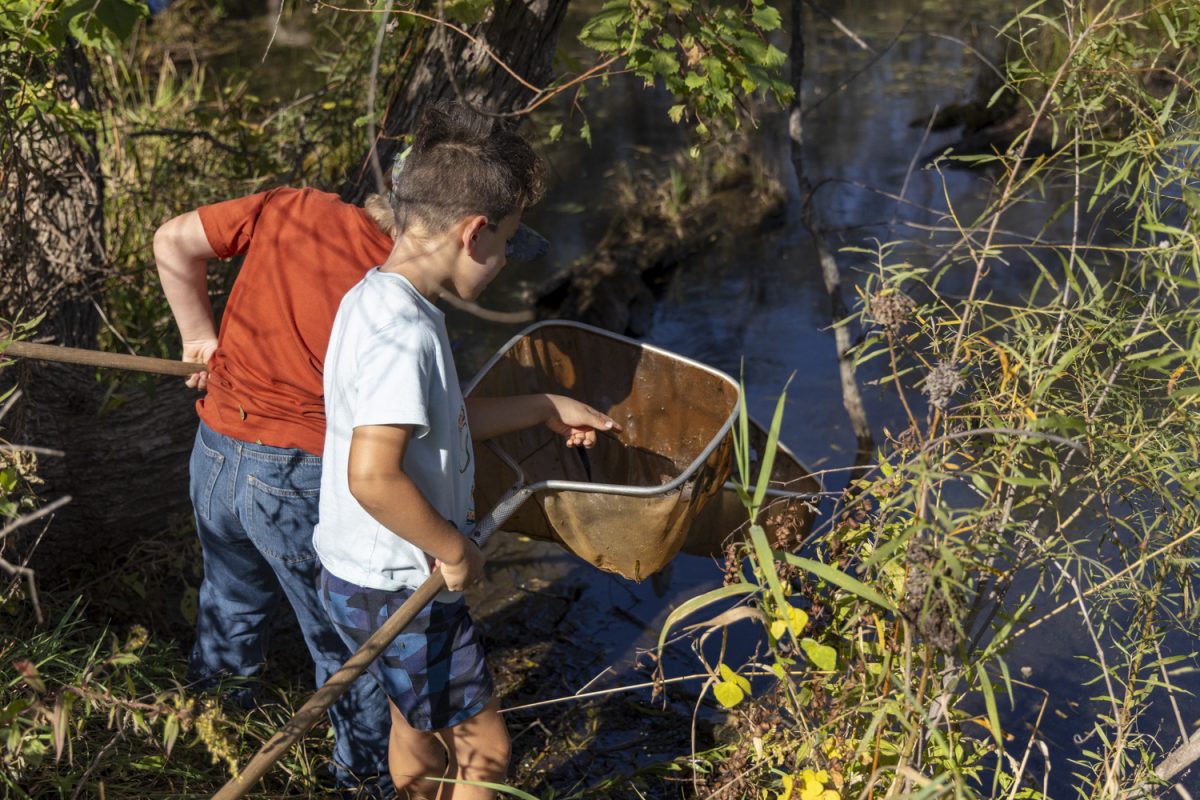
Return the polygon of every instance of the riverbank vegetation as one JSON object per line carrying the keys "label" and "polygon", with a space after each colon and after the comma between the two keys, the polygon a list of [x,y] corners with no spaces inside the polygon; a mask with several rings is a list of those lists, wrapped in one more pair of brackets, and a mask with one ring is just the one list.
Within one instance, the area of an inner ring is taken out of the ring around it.
{"label": "riverbank vegetation", "polygon": [[[1025,7],[1000,30],[1005,61],[989,65],[1000,86],[981,104],[1009,106],[1009,135],[990,149],[937,153],[911,167],[942,175],[974,169],[985,191],[929,210],[935,221],[894,225],[888,238],[836,254],[855,279],[850,325],[863,332],[847,355],[893,405],[869,464],[824,475],[827,487],[845,488],[796,551],[777,551],[757,524],[727,553],[724,587],[686,600],[669,616],[659,644],[695,642],[704,690],[691,696],[698,719],[662,723],[692,726],[676,759],[580,785],[547,785],[551,733],[514,770],[514,789],[550,797],[678,797],[785,800],[885,797],[1162,797],[1200,754],[1194,703],[1197,556],[1200,363],[1199,169],[1200,6],[1193,2],[1089,2]],[[419,79],[404,66],[441,31],[404,12],[389,20],[320,3],[282,9],[283,28],[303,32],[320,80],[285,99],[255,69],[217,73],[219,27],[244,14],[234,4],[183,3],[147,26],[141,5],[106,0],[95,8],[10,0],[1,11],[4,163],[3,315],[19,323],[6,337],[91,328],[77,343],[172,357],[173,327],[150,272],[149,240],[157,223],[183,209],[280,183],[371,186],[373,135],[383,159],[396,143],[387,100]],[[39,441],[37,424],[10,424],[31,373],[7,363],[0,458],[0,686],[0,780],[13,797],[206,796],[254,752],[306,697],[304,651],[281,629],[263,703],[248,713],[192,693],[182,677],[200,572],[185,510],[104,559],[72,559],[69,539],[55,570],[28,571],[71,497],[45,493],[42,474],[67,458],[71,443]],[[516,106],[542,144],[601,135],[576,76],[626,70],[676,96],[665,113],[700,137],[694,154],[625,199],[612,230],[610,273],[636,268],[621,320],[637,320],[630,297],[652,304],[642,275],[704,243],[684,236],[691,215],[734,213],[707,203],[733,163],[744,174],[766,171],[737,149],[756,103],[794,102],[772,37],[783,19],[774,5],[755,1],[735,20],[719,7],[692,33],[684,3],[608,3],[571,22],[595,57]],[[269,797],[322,796],[329,740],[314,730],[262,785]],[[1062,668],[1087,689],[1067,696],[1022,656],[1027,641],[1067,618]],[[166,396],[156,385],[104,374],[93,418]],[[713,654],[712,643],[753,628],[758,648],[749,660]],[[790,524],[759,492],[745,494],[750,518],[770,528]],[[539,670],[535,642],[519,642],[506,668]],[[479,23],[489,3],[451,3],[454,25]],[[577,714],[580,732],[552,727],[575,752],[590,746],[586,713]],[[33,269],[31,252],[59,235],[71,243]],[[780,188],[745,180],[765,210],[782,200]],[[743,485],[763,487],[744,448],[734,469]],[[632,231],[646,236],[656,257],[621,252]],[[234,270],[214,272],[214,296],[228,289]],[[671,697],[674,676],[661,667],[652,678]],[[75,528],[80,549],[108,532]],[[97,214],[97,236],[72,239]],[[53,163],[81,164],[50,181]],[[899,189],[898,208],[915,206]]]}
{"label": "riverbank vegetation", "polygon": [[[735,709],[729,743],[704,779],[702,797],[747,797],[766,784],[769,797],[969,796],[1127,798],[1186,794],[1195,781],[1177,781],[1200,755],[1194,700],[1197,508],[1197,289],[1200,276],[1196,195],[1200,9],[1190,3],[1108,3],[1026,8],[1002,30],[1011,43],[1003,90],[1024,110],[1025,123],[1005,146],[985,155],[940,154],[924,168],[941,172],[968,164],[989,174],[989,192],[973,206],[955,204],[917,235],[852,252],[863,273],[858,316],[867,334],[854,353],[859,367],[879,361],[901,419],[800,555],[768,550],[760,529],[739,554],[753,569],[734,569],[725,593],[750,593],[764,628],[764,655],[740,671],[776,673],[779,682],[749,698],[750,685],[725,665],[711,665],[714,691]],[[1073,678],[1035,673],[1023,651],[1033,630],[1054,624],[1063,640],[1060,668]],[[1046,209],[1031,228],[1029,206]],[[1062,696],[1068,685],[1086,687],[1080,695]]]}

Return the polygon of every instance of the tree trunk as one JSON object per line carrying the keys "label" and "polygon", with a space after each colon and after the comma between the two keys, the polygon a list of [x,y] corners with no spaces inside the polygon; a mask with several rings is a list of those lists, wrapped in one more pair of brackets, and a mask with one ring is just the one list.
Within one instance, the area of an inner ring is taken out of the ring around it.
{"label": "tree trunk", "polygon": [[[552,62],[567,6],[567,0],[512,0],[496,3],[488,19],[466,29],[475,42],[444,26],[424,27],[410,36],[423,40],[410,50],[410,63],[398,70],[386,89],[389,101],[376,148],[383,175],[387,175],[393,156],[405,146],[401,138],[412,131],[424,107],[441,100],[460,99],[487,112],[506,113],[520,108],[534,94],[488,56],[485,47],[527,83],[542,88],[553,78]],[[342,198],[357,205],[377,189],[375,176],[369,166],[344,188]]]}
{"label": "tree trunk", "polygon": [[[25,321],[44,314],[37,330],[40,339],[75,347],[95,348],[100,317],[95,299],[105,277],[106,254],[103,239],[103,186],[94,131],[68,128],[69,122],[45,116],[31,108],[3,107],[25,116],[3,121],[3,186],[5,202],[0,213],[0,261],[5,267],[0,286],[0,318]],[[68,494],[76,499],[57,513],[32,562],[40,572],[57,571],[113,544],[109,532],[128,530],[112,500],[116,487],[135,494],[138,483],[107,464],[122,458],[123,449],[113,443],[124,435],[118,430],[103,430],[109,441],[95,441],[102,422],[96,416],[106,390],[85,367],[50,368],[22,363],[0,374],[0,389],[19,384],[24,395],[4,420],[3,439],[63,451],[66,457],[40,457],[37,474],[45,482],[37,488],[45,503]],[[31,82],[50,79],[59,100],[86,112],[95,109],[89,62],[79,45],[67,43],[53,68],[42,75],[27,75]],[[14,548],[19,561],[37,539],[34,531],[24,531],[5,545]],[[142,483],[167,486],[161,475],[147,474]],[[145,415],[131,426],[133,430],[148,430]]]}
{"label": "tree trunk", "polygon": [[39,457],[38,476],[46,482],[38,490],[44,502],[69,494],[73,501],[58,511],[29,563],[44,582],[49,575],[55,583],[67,582],[80,565],[91,571],[124,555],[138,539],[190,516],[187,474],[189,454],[196,427],[195,393],[185,387],[182,378],[165,379],[151,390],[134,389],[115,409],[101,413],[106,388],[89,368],[58,364],[23,363],[16,367],[22,388],[21,415],[25,432],[18,441],[62,450],[64,457]]}
{"label": "tree trunk", "polygon": [[[92,296],[103,279],[103,189],[94,134],[83,130],[67,131],[59,124],[34,111],[26,120],[5,119],[1,183],[5,200],[0,211],[0,260],[5,270],[0,287],[0,317],[9,320],[47,315],[38,330],[65,345],[94,347],[99,319]],[[51,75],[58,98],[87,112],[95,107],[90,84],[90,65],[78,45],[68,44]],[[5,85],[5,94],[16,90],[10,85]]]}

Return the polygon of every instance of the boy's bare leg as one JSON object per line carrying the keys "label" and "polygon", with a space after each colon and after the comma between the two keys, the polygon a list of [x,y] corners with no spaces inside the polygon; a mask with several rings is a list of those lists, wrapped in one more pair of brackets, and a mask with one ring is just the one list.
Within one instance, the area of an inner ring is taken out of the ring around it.
{"label": "boy's bare leg", "polygon": [[426,779],[422,776],[448,777],[448,753],[442,741],[432,732],[420,731],[411,727],[393,703],[389,699],[389,707],[392,721],[388,752],[389,771],[399,797],[405,800],[432,800],[438,797],[438,791],[444,784]]}
{"label": "boy's bare leg", "polygon": [[[506,776],[510,753],[510,739],[504,722],[499,712],[499,699],[493,698],[480,713],[456,726],[440,731],[442,737],[450,751],[450,762],[454,767],[454,776],[457,780],[470,781],[503,782]],[[459,783],[447,784],[441,800],[493,800],[495,792],[491,789]]]}

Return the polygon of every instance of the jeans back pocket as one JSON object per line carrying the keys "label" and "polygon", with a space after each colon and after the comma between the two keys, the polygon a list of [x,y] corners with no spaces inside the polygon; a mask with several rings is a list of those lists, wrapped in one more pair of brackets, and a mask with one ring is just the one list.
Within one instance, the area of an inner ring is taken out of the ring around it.
{"label": "jeans back pocket", "polygon": [[313,531],[318,518],[320,486],[320,467],[302,463],[293,465],[282,465],[247,476],[245,528],[248,534],[262,554],[288,564],[315,561],[317,556],[312,543]]}
{"label": "jeans back pocket", "polygon": [[212,521],[212,501],[225,459],[222,453],[207,446],[203,440],[200,429],[198,429],[189,463],[189,494],[195,512],[206,521]]}

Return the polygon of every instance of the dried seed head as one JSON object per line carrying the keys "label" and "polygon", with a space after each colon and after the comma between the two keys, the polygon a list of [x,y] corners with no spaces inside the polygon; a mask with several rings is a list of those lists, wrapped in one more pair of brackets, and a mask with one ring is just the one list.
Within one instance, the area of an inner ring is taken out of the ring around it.
{"label": "dried seed head", "polygon": [[914,301],[901,291],[882,291],[872,296],[868,302],[867,315],[875,322],[891,333],[895,333],[909,317],[913,314],[915,307]]}
{"label": "dried seed head", "polygon": [[961,593],[952,582],[947,581],[948,568],[940,559],[936,548],[928,541],[913,539],[908,548],[904,595],[901,605],[901,612],[916,629],[919,635],[928,643],[944,653],[953,653],[962,637],[951,600],[956,604],[962,602]]}
{"label": "dried seed head", "polygon": [[930,404],[939,409],[945,410],[949,405],[951,397],[965,386],[964,382],[953,362],[942,360],[929,372],[925,379],[923,390],[928,397]]}

